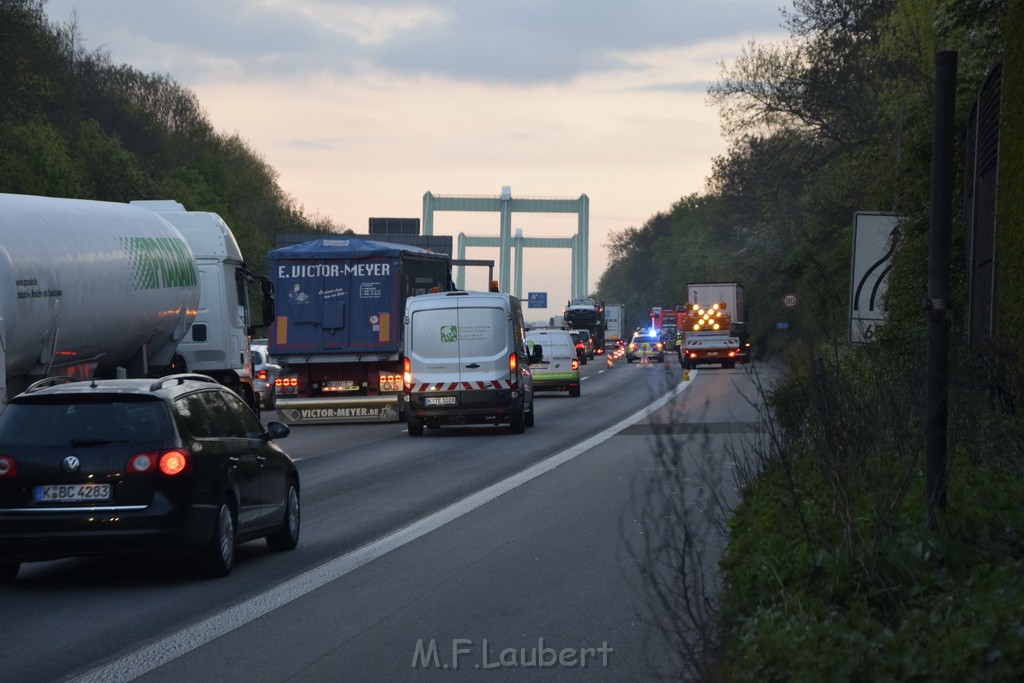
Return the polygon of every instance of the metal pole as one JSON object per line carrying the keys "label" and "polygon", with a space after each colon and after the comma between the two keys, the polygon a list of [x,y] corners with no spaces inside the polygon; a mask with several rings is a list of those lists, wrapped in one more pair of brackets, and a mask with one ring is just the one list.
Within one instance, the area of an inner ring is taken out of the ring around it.
{"label": "metal pole", "polygon": [[935,85],[928,290],[926,303],[927,321],[925,462],[925,524],[930,529],[937,529],[945,512],[948,481],[947,433],[948,429],[949,309],[950,274],[949,267],[953,177],[953,163],[957,53],[952,51],[940,51],[935,56]]}

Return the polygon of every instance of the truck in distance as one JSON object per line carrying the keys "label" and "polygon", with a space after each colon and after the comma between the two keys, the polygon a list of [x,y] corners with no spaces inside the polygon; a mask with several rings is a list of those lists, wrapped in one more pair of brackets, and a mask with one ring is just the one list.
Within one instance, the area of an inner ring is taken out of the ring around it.
{"label": "truck in distance", "polygon": [[596,354],[603,354],[605,347],[605,311],[603,302],[598,302],[591,298],[579,298],[568,301],[563,314],[563,328],[567,330],[574,329],[587,329],[590,333]]}
{"label": "truck in distance", "polygon": [[269,336],[269,353],[283,369],[275,382],[277,407],[284,421],[290,424],[399,421],[404,409],[403,363],[405,356],[403,316],[408,297],[451,289],[451,257],[408,245],[341,236],[315,240],[268,252],[272,280],[277,291],[276,312]]}

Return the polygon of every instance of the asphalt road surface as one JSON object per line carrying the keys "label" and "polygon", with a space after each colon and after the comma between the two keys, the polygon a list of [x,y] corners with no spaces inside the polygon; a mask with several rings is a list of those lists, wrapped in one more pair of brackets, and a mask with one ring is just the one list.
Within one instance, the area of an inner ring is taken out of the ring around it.
{"label": "asphalt road surface", "polygon": [[620,362],[610,369],[602,359],[586,364],[581,398],[554,393],[538,395],[536,426],[519,436],[497,426],[442,428],[411,439],[401,423],[297,426],[281,444],[298,462],[302,484],[302,537],[296,551],[270,554],[261,540],[240,546],[234,572],[224,580],[198,579],[183,563],[149,559],[74,559],[24,565],[16,581],[1,588],[3,681],[106,680],[328,681],[467,680],[658,680],[684,667],[681,651],[687,635],[674,592],[681,583],[675,550],[682,525],[696,530],[703,553],[686,571],[687,583],[706,582],[703,592],[713,595],[726,510],[736,499],[733,462],[756,446],[761,366],[691,370],[688,382],[675,359],[648,367]]}

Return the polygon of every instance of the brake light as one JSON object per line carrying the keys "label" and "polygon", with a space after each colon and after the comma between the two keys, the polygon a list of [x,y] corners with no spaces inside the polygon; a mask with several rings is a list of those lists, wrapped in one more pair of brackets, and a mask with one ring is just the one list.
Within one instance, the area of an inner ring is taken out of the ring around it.
{"label": "brake light", "polygon": [[697,357],[697,353],[695,352],[690,352],[689,355],[692,359]]}
{"label": "brake light", "polygon": [[16,461],[12,458],[8,456],[0,456],[0,477],[11,477],[17,475],[18,469]]}
{"label": "brake light", "polygon": [[661,350],[663,345],[661,345],[663,344],[659,342],[655,344],[655,349],[657,350]]}
{"label": "brake light", "polygon": [[137,453],[131,456],[126,466],[126,472],[140,474],[154,473],[158,471],[167,476],[174,476],[192,471],[192,457],[188,451],[181,449],[174,449],[170,450]]}
{"label": "brake light", "polygon": [[266,369],[261,369],[256,372],[256,379],[264,381],[268,379],[268,373]]}
{"label": "brake light", "polygon": [[737,353],[737,351],[735,350],[733,350],[728,353],[729,357],[734,357]]}
{"label": "brake light", "polygon": [[514,373],[518,367],[518,363],[517,354],[513,352],[509,357],[509,367],[510,371]]}
{"label": "brake light", "polygon": [[573,371],[577,371],[579,367],[579,363],[578,359],[574,359],[573,358],[571,367]]}
{"label": "brake light", "polygon": [[403,360],[403,380],[406,391],[411,391],[413,381],[412,379],[410,358],[406,357]]}
{"label": "brake light", "polygon": [[191,459],[188,451],[178,450],[171,450],[163,453],[160,458],[159,464],[159,468],[162,473],[168,476],[174,476],[191,471]]}

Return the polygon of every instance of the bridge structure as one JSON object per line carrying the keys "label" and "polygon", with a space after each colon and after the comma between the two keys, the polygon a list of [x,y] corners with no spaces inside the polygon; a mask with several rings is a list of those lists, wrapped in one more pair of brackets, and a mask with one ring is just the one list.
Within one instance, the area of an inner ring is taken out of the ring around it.
{"label": "bridge structure", "polygon": [[[543,198],[513,197],[509,186],[504,186],[500,196],[488,195],[435,195],[428,191],[423,197],[423,235],[433,235],[434,213],[438,211],[481,212],[494,212],[500,215],[498,237],[459,236],[458,258],[464,258],[466,246],[496,246],[499,250],[499,290],[521,296],[522,281],[522,249],[526,247],[559,248],[572,248],[571,298],[586,297],[588,280],[589,198],[585,194],[575,198]],[[569,238],[536,238],[512,237],[512,217],[513,213],[577,213],[577,234]],[[517,248],[517,285],[514,293],[511,286],[513,248]],[[456,286],[464,288],[464,268],[459,268],[456,274]]]}
{"label": "bridge structure", "polygon": [[[526,247],[537,248],[570,248],[572,257],[570,272],[575,274],[577,270],[578,254],[578,236],[564,238],[550,237],[528,238],[523,236],[521,230],[517,230],[512,240],[514,256],[512,294],[518,298],[522,299],[523,264],[523,252]],[[473,236],[460,233],[457,238],[457,252],[458,260],[465,259],[466,247],[501,247],[500,238],[491,236]],[[465,289],[464,268],[460,268],[456,273],[455,282],[457,289]],[[573,285],[571,298],[579,298],[587,294],[576,295]]]}

